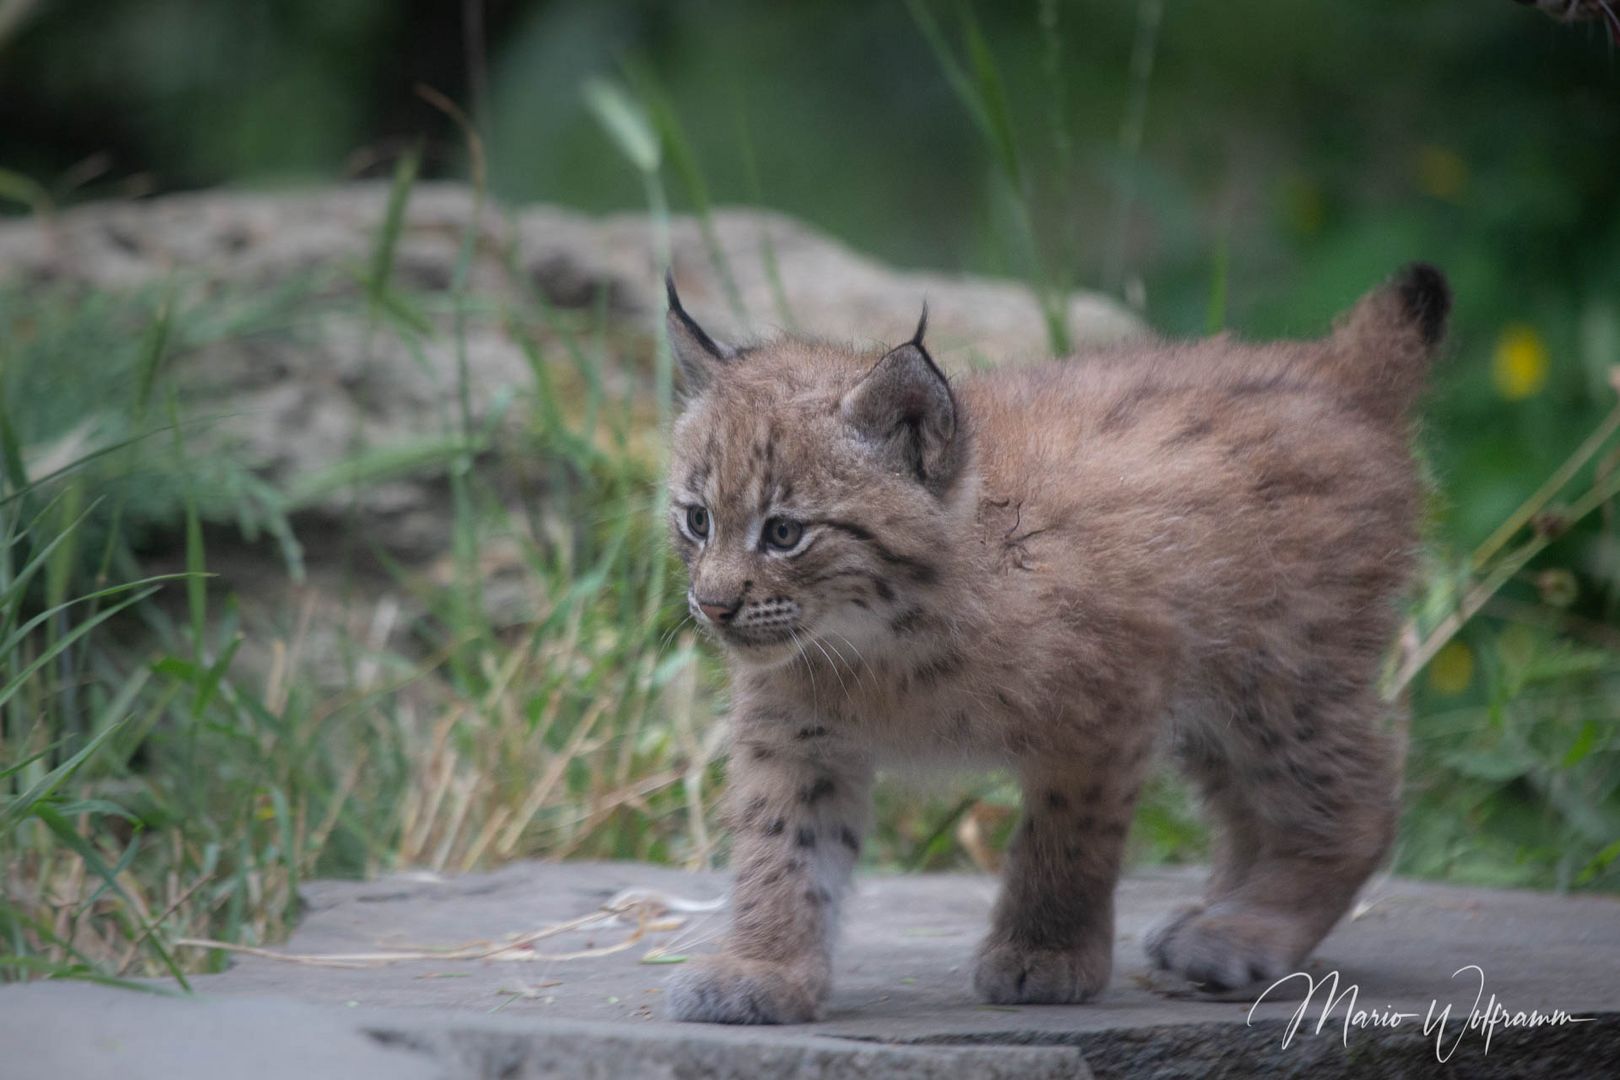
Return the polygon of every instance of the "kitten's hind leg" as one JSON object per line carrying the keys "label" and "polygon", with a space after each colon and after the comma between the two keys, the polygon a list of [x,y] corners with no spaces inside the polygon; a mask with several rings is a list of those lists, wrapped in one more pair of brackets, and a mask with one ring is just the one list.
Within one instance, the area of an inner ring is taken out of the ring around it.
{"label": "kitten's hind leg", "polygon": [[1239,726],[1221,752],[1183,758],[1217,819],[1216,861],[1204,903],[1177,913],[1147,936],[1147,951],[1154,964],[1206,990],[1223,991],[1275,979],[1293,971],[1348,909],[1356,892],[1384,856],[1392,836],[1396,810],[1397,759],[1390,736],[1382,728],[1383,707],[1371,689],[1331,705],[1277,710],[1283,716],[1259,714]]}
{"label": "kitten's hind leg", "polygon": [[1176,747],[1175,756],[1183,771],[1196,787],[1211,821],[1210,873],[1201,901],[1180,905],[1149,932],[1145,942],[1150,956],[1157,956],[1165,939],[1184,923],[1200,914],[1209,906],[1231,895],[1244,881],[1253,867],[1258,853],[1254,842],[1260,828],[1245,795],[1234,783],[1234,770],[1218,747],[1193,739],[1183,741]]}
{"label": "kitten's hind leg", "polygon": [[1256,854],[1254,837],[1259,835],[1259,827],[1244,795],[1233,787],[1230,763],[1203,753],[1188,753],[1185,747],[1177,756],[1187,776],[1196,786],[1212,821],[1210,840],[1210,876],[1204,887],[1204,899],[1177,907],[1146,935],[1147,953],[1156,963],[1163,954],[1163,944],[1182,926],[1236,891],[1253,868]]}
{"label": "kitten's hind leg", "polygon": [[1084,1002],[1096,996],[1107,985],[1112,969],[1114,930],[1113,898],[1132,812],[1147,758],[1147,735],[1137,735],[1141,743],[1076,762],[1065,772],[1030,767],[1023,772],[1024,815],[1009,850],[1002,891],[992,918],[992,930],[979,949],[973,982],[978,995],[995,1004]]}

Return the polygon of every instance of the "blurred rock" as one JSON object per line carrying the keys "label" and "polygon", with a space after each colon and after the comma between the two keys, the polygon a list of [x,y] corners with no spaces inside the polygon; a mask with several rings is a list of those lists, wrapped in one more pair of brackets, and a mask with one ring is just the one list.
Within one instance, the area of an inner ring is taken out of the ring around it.
{"label": "blurred rock", "polygon": [[[417,568],[446,555],[450,517],[443,459],[421,451],[456,430],[458,361],[447,298],[475,203],[470,189],[454,184],[420,184],[411,194],[397,243],[391,278],[405,295],[438,294],[424,309],[434,326],[409,344],[373,315],[365,287],[389,199],[386,184],[286,193],[209,192],[82,206],[59,216],[0,224],[0,284],[119,289],[174,287],[181,311],[208,314],[211,298],[251,298],[272,306],[285,294],[287,318],[249,333],[213,332],[185,342],[169,365],[196,416],[213,417],[188,443],[199,453],[230,452],[278,490],[296,494],[299,534],[328,539],[307,553],[314,578],[336,532],[362,523],[369,542]],[[1015,282],[893,271],[790,218],[768,211],[731,208],[713,216],[711,251],[696,220],[675,219],[668,236],[671,261],[688,307],[720,337],[755,337],[787,327],[818,336],[869,343],[909,336],[924,298],[930,303],[930,345],[948,367],[1040,357],[1046,349],[1044,322],[1031,291]],[[469,319],[465,349],[472,420],[480,428],[499,416],[495,439],[518,428],[534,374],[507,321],[517,317],[546,337],[535,303],[539,298],[577,324],[603,315],[602,335],[613,363],[599,373],[609,394],[645,394],[663,298],[661,243],[645,214],[595,218],[549,205],[510,210],[486,204],[467,282],[480,307]],[[1078,346],[1111,342],[1142,330],[1134,316],[1110,299],[1077,293],[1069,302],[1069,330]],[[364,453],[372,463],[401,451],[397,470],[349,483],[332,470]],[[494,455],[496,489],[533,492],[533,478],[502,475],[512,459]],[[210,548],[210,560],[223,568],[238,554]],[[544,354],[562,365],[562,348]]]}

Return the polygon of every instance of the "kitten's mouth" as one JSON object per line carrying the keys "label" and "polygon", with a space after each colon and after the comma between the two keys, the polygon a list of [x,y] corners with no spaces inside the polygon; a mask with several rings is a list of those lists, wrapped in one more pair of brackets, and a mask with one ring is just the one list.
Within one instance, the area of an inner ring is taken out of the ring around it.
{"label": "kitten's mouth", "polygon": [[753,666],[774,666],[791,657],[797,650],[796,636],[787,631],[748,632],[730,628],[717,628],[717,636],[722,644],[741,660]]}

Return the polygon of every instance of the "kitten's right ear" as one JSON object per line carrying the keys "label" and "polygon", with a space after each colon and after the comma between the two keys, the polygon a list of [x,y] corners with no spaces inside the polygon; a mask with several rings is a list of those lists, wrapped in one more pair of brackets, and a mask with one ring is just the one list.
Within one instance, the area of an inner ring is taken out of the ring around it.
{"label": "kitten's right ear", "polygon": [[958,431],[956,404],[947,379],[922,344],[928,316],[926,304],[913,339],[887,353],[841,400],[841,414],[892,470],[908,473],[937,495],[942,495],[958,475],[964,462],[964,441]]}
{"label": "kitten's right ear", "polygon": [[681,386],[686,395],[695,396],[702,393],[723,367],[737,357],[737,349],[718,343],[709,336],[683,308],[677,293],[672,271],[666,271],[666,284],[668,307],[666,320],[671,347],[681,374]]}

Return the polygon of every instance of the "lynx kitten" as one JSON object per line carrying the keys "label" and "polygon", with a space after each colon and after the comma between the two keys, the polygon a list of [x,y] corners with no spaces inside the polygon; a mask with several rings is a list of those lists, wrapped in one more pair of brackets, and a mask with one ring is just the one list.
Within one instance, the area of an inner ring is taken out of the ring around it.
{"label": "lynx kitten", "polygon": [[690,574],[689,610],[725,648],[733,689],[729,811],[732,825],[733,921],[721,952],[681,969],[668,988],[669,1011],[681,1020],[771,1024],[812,1020],[827,992],[838,910],[866,831],[873,770],[934,761],[1010,768],[1023,786],[1024,812],[1007,857],[1004,888],[972,970],[976,993],[993,1003],[1083,1002],[1100,993],[1111,975],[1114,889],[1134,802],[1155,747],[1164,746],[1197,785],[1219,828],[1206,894],[1157,928],[1146,941],[1153,964],[1205,988],[1235,988],[1292,971],[1337,921],[1391,843],[1400,759],[1375,681],[1413,560],[1420,487],[1408,448],[1408,414],[1443,331],[1451,296],[1441,273],[1418,263],[1360,301],[1325,340],[1254,345],[1231,340],[1137,343],[1070,360],[947,379],[924,346],[926,313],[910,341],[883,352],[790,337],[741,348],[715,342],[682,308],[670,278],[668,326],[687,395],[673,434],[670,530]]}

